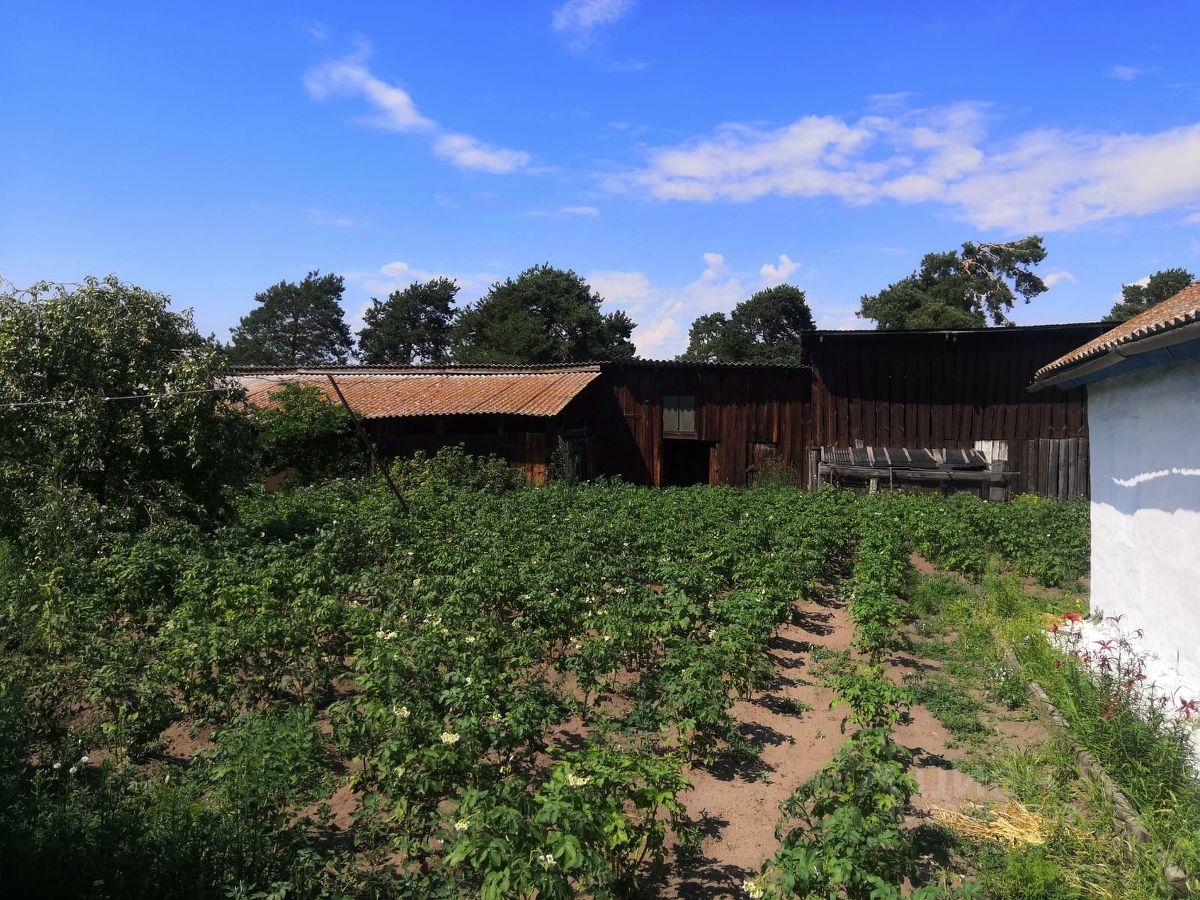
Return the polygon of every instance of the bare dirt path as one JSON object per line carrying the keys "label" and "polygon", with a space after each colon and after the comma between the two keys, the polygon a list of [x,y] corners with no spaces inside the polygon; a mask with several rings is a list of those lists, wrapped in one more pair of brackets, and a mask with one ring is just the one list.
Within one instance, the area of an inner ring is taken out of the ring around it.
{"label": "bare dirt path", "polygon": [[[702,837],[698,853],[691,858],[675,858],[653,884],[647,885],[650,895],[677,898],[744,898],[743,881],[754,876],[779,845],[773,832],[780,815],[779,804],[830,761],[845,738],[840,729],[845,712],[828,708],[835,695],[822,684],[813,655],[816,648],[851,651],[853,627],[841,602],[829,598],[821,602],[797,601],[794,622],[781,628],[771,644],[777,676],[774,686],[750,700],[736,702],[732,710],[744,734],[762,748],[760,760],[745,767],[717,766],[688,772],[695,788],[681,796],[691,820],[699,826]],[[895,730],[896,739],[915,754],[911,771],[920,788],[911,824],[921,822],[935,806],[958,811],[965,802],[1005,801],[1003,791],[984,785],[953,766],[969,753],[925,707],[915,704],[908,719]],[[984,704],[983,718],[996,730],[996,740],[1010,746],[1024,746],[1046,737],[1039,725]],[[899,683],[908,671],[940,668],[937,662],[897,653],[891,660],[891,674]]]}

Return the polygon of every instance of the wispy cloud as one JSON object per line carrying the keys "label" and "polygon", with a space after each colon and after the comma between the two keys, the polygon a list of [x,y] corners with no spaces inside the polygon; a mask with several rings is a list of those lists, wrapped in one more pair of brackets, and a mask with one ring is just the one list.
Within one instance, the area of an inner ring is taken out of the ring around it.
{"label": "wispy cloud", "polygon": [[946,204],[974,226],[1014,231],[1052,231],[1100,221],[1190,206],[1200,199],[1200,123],[1152,133],[1109,133],[1044,129],[1028,131],[1004,140],[989,140],[987,106],[976,102],[924,109],[891,108],[852,120],[831,116],[807,116],[774,130],[745,124],[723,125],[710,135],[650,151],[646,166],[604,178],[613,191],[638,190],[662,200],[745,202],[770,195],[837,198],[849,204],[862,205],[889,199],[904,203]]}
{"label": "wispy cloud", "polygon": [[591,206],[561,206],[554,210],[534,210],[527,213],[531,216],[538,217],[595,217],[599,215],[600,211],[597,207]]}
{"label": "wispy cloud", "polygon": [[1132,81],[1144,73],[1144,69],[1128,65],[1115,65],[1110,69],[1109,74],[1112,78],[1123,81]]}
{"label": "wispy cloud", "polygon": [[532,159],[527,152],[489,145],[470,135],[458,133],[449,133],[441,136],[434,142],[434,150],[439,157],[447,159],[459,168],[478,170],[498,174],[510,172],[527,166]]}
{"label": "wispy cloud", "polygon": [[1053,288],[1057,283],[1064,282],[1077,283],[1078,279],[1070,272],[1065,270],[1051,271],[1044,275],[1042,279],[1048,288]]}
{"label": "wispy cloud", "polygon": [[568,0],[553,11],[552,23],[555,30],[569,36],[572,48],[576,50],[583,50],[590,44],[595,30],[599,27],[612,24],[624,16],[633,7],[633,0]]}
{"label": "wispy cloud", "polygon": [[[710,252],[702,254],[703,267],[698,276],[681,286],[658,286],[640,271],[593,271],[585,277],[609,306],[626,310],[638,325],[632,337],[640,356],[652,358],[674,357],[686,349],[691,322],[698,316],[714,312],[728,312],[761,286],[779,283],[781,271],[789,275],[800,266],[781,254],[779,263],[761,265],[757,279],[750,273],[739,273],[731,269],[722,253]],[[819,323],[825,327],[862,327],[862,321],[854,318],[852,310],[809,299]]]}
{"label": "wispy cloud", "polygon": [[469,134],[446,130],[419,112],[410,94],[400,86],[389,83],[373,74],[365,64],[370,48],[364,43],[356,52],[345,58],[326,61],[314,67],[304,76],[303,83],[311,98],[320,102],[332,97],[359,97],[373,109],[373,114],[362,120],[363,124],[389,131],[426,134],[431,138],[434,154],[461,169],[494,173],[505,173],[528,167],[532,158],[527,152],[491,145]]}

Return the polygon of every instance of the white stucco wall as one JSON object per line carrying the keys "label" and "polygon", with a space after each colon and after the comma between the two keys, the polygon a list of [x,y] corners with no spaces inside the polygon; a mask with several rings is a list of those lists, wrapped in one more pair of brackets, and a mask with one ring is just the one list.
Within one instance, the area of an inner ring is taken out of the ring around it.
{"label": "white stucco wall", "polygon": [[1171,671],[1182,688],[1200,689],[1200,358],[1120,376],[1088,385],[1088,416],[1090,437],[1092,549],[1091,554],[1092,609],[1108,615],[1124,615],[1123,628],[1144,630],[1141,646],[1160,657],[1161,671]]}

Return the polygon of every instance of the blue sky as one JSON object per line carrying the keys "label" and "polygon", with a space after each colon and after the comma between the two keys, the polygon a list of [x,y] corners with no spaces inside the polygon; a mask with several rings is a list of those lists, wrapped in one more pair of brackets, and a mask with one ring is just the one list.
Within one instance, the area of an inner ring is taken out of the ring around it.
{"label": "blue sky", "polygon": [[18,4],[6,0],[0,81],[0,274],[16,284],[108,273],[169,294],[222,339],[264,286],[318,268],[347,276],[347,316],[355,320],[367,298],[437,273],[458,277],[466,300],[479,296],[491,281],[545,260],[583,273],[613,307],[630,310],[643,355],[672,356],[683,349],[690,320],[783,279],[805,289],[823,327],[855,327],[858,298],[910,273],[925,252],[1037,232],[1046,236],[1049,292],[1015,313],[1019,323],[1091,320],[1106,312],[1121,284],[1174,265],[1200,272],[1200,71],[1195,52],[1200,3],[1118,3],[743,3],[582,0],[513,3],[247,4]]}

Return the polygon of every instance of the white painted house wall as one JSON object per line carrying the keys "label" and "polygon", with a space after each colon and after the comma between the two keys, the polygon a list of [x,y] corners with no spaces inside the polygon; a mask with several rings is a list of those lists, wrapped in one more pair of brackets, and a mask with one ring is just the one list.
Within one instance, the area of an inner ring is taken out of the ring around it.
{"label": "white painted house wall", "polygon": [[1200,688],[1200,358],[1150,368],[1088,385],[1088,411],[1091,463],[1091,607],[1108,615],[1126,615],[1122,627],[1144,629],[1143,648],[1158,655],[1164,671],[1171,670],[1181,684]]}

